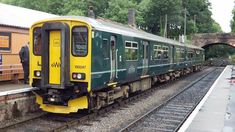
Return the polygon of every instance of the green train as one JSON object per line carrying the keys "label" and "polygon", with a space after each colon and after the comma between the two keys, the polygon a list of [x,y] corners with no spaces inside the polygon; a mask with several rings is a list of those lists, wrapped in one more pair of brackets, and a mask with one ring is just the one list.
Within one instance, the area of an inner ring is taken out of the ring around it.
{"label": "green train", "polygon": [[83,109],[95,110],[113,103],[118,99],[128,98],[130,94],[150,89],[153,84],[167,81],[200,69],[204,61],[204,49],[191,45],[183,44],[173,40],[157,36],[129,26],[109,21],[110,20],[73,16],[75,17],[61,17],[40,21],[34,24],[30,30],[30,52],[30,84],[34,87],[40,88],[35,93],[37,102],[44,111],[55,113],[63,113],[68,114]]}

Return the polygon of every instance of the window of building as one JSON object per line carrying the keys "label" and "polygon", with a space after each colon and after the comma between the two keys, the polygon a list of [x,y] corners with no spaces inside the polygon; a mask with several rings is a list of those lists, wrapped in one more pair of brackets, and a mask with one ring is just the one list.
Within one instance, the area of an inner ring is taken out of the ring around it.
{"label": "window of building", "polygon": [[9,33],[4,32],[0,32],[0,50],[3,51],[10,51],[11,49],[11,34]]}
{"label": "window of building", "polygon": [[127,61],[137,61],[138,59],[138,43],[134,42],[126,42],[125,45],[125,56]]}
{"label": "window of building", "polygon": [[41,28],[37,27],[39,28],[35,28],[33,32],[33,41],[34,39],[33,44],[33,53],[36,55],[41,55],[42,40],[41,39]]}
{"label": "window of building", "polygon": [[153,51],[154,49],[153,57],[156,61],[156,59],[161,59],[162,58],[163,50],[161,45],[156,44],[155,46],[154,44],[154,48]]}
{"label": "window of building", "polygon": [[86,56],[88,52],[88,31],[87,27],[83,27],[79,26],[80,27],[74,27],[72,31],[72,45],[73,55],[78,56]]}

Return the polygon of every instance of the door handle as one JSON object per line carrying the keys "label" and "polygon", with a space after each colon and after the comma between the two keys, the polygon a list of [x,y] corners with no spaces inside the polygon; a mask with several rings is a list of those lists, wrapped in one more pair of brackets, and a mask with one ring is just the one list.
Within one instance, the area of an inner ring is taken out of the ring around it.
{"label": "door handle", "polygon": [[115,59],[116,63],[116,68],[115,66],[116,70],[115,68],[116,74],[116,78],[118,78],[118,74],[117,76],[118,72],[118,56],[117,52],[118,54],[118,49],[116,49],[116,61]]}

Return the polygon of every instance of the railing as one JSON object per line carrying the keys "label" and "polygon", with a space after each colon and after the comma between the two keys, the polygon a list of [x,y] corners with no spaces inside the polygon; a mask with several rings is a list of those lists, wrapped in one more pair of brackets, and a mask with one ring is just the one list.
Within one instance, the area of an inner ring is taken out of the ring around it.
{"label": "railing", "polygon": [[184,43],[187,44],[191,44],[192,42],[192,40],[193,36],[191,35],[186,35],[188,36],[184,36],[183,38],[181,37],[183,36],[169,36],[166,38],[172,39],[176,41],[180,41],[179,42],[183,41],[182,39],[185,39],[184,40]]}
{"label": "railing", "polygon": [[14,83],[18,83],[20,79],[23,79],[23,73],[24,75],[23,69],[21,64],[14,64],[10,65],[0,65],[0,81],[13,81]]}

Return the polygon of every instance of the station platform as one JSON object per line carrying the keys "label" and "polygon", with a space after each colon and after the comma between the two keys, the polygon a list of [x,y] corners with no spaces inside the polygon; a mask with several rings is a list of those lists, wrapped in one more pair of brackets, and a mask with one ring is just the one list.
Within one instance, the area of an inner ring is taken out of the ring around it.
{"label": "station platform", "polygon": [[190,132],[235,132],[235,66],[227,66],[221,74],[214,83],[208,92],[202,100],[188,118],[179,130],[179,132],[185,132],[183,131]]}
{"label": "station platform", "polygon": [[36,101],[36,99],[34,95],[31,91],[37,89],[29,86],[30,85],[20,84],[16,84],[12,83],[12,84],[4,82],[0,84],[0,124],[5,121],[8,120],[13,120],[19,117],[24,117],[27,113],[31,113],[38,110],[39,108],[37,104],[35,103]]}
{"label": "station platform", "polygon": [[30,85],[22,84],[0,84],[0,96],[3,96],[8,95],[21,93],[28,92],[34,90],[35,90],[35,88],[28,86]]}

